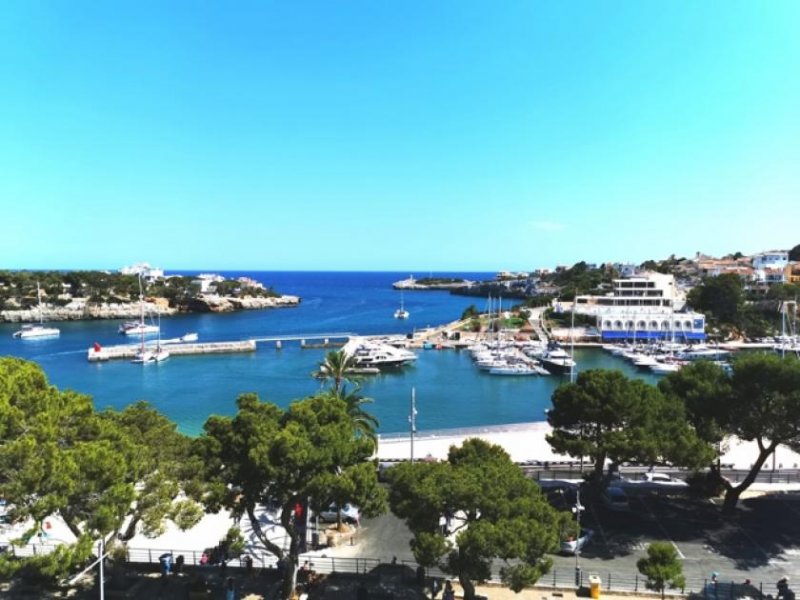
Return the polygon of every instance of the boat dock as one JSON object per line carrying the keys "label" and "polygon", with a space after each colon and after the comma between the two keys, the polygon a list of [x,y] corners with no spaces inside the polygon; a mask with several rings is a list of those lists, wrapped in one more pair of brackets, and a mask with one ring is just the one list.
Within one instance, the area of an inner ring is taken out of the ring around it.
{"label": "boat dock", "polygon": [[[299,342],[302,348],[316,348],[339,347],[356,334],[345,332],[334,332],[336,333],[301,334],[255,338],[236,341],[207,342],[203,343],[192,342],[170,343],[162,342],[162,346],[168,350],[171,356],[255,352],[259,343],[274,343],[279,350],[285,342]],[[96,346],[89,349],[87,355],[88,360],[92,362],[121,359],[134,359],[141,349],[141,344],[125,344],[104,347]],[[153,349],[158,343],[154,340],[147,340],[144,345],[149,349]],[[309,341],[316,342],[309,345]]]}
{"label": "boat dock", "polygon": [[[349,339],[358,335],[350,332],[336,332],[332,333],[323,333],[297,334],[254,338],[250,341],[257,343],[274,343],[277,349],[281,349],[284,342],[300,342],[301,348],[321,348],[336,347],[344,345]],[[308,344],[309,340],[316,343]]]}
{"label": "boat dock", "polygon": [[[171,356],[255,352],[257,343],[253,340],[195,343],[170,344],[167,348]],[[98,348],[96,347],[90,348],[87,355],[88,360],[93,362],[120,359],[134,359],[140,350],[140,344],[125,344]],[[152,348],[152,343],[146,345]]]}

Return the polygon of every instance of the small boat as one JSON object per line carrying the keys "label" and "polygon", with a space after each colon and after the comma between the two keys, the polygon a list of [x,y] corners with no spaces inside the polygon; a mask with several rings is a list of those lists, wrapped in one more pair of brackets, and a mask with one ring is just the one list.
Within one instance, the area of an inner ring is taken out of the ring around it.
{"label": "small boat", "polygon": [[[156,329],[158,336],[155,349],[145,348],[144,335],[143,329],[140,335],[140,350],[132,361],[133,363],[145,364],[157,362],[161,362],[169,358],[170,354],[166,348],[162,346],[160,335],[160,312],[158,315],[158,325]],[[142,303],[141,324],[144,328],[144,310]]]}
{"label": "small boat", "polygon": [[13,333],[11,337],[22,339],[39,339],[43,338],[56,337],[60,336],[60,330],[57,328],[44,326],[40,286],[37,281],[37,293],[39,316],[39,324],[27,324],[22,326],[21,329]]}
{"label": "small boat", "polygon": [[155,348],[157,349],[140,351],[132,361],[134,363],[141,364],[145,364],[161,362],[169,358],[170,354],[166,349],[162,348]]}
{"label": "small boat", "polygon": [[118,331],[122,334],[131,336],[152,335],[159,333],[159,329],[157,326],[138,322],[126,322],[121,324]]}
{"label": "small boat", "polygon": [[649,369],[656,374],[666,374],[673,373],[679,371],[683,367],[685,363],[679,362],[656,362],[655,364],[649,365]]}
{"label": "small boat", "polygon": [[394,313],[394,318],[399,319],[406,319],[411,315],[408,311],[404,309],[403,295],[401,291],[401,300],[400,307]]}
{"label": "small boat", "polygon": [[140,319],[137,321],[130,321],[122,323],[118,330],[120,334],[135,336],[141,336],[158,334],[161,328],[153,324],[145,323],[144,300],[142,281],[140,275],[139,282]]}
{"label": "small boat", "polygon": [[536,368],[522,364],[508,364],[504,366],[497,366],[493,367],[488,370],[489,374],[507,376],[524,376],[539,375],[540,373]]}

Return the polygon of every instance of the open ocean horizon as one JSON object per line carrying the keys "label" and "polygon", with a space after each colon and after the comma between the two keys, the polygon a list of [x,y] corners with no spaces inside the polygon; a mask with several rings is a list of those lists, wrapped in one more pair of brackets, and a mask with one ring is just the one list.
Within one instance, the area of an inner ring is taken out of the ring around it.
{"label": "open ocean horizon", "polygon": [[[234,415],[237,395],[250,391],[281,406],[319,391],[321,383],[310,377],[327,350],[300,347],[299,343],[284,343],[280,350],[270,343],[259,343],[256,353],[221,355],[175,356],[160,364],[141,365],[122,360],[89,364],[85,354],[94,341],[106,346],[130,342],[116,332],[120,320],[58,322],[60,338],[22,341],[11,337],[18,324],[0,324],[0,353],[39,362],[53,385],[91,395],[97,408],[120,408],[143,399],[176,422],[181,432],[198,434],[211,414]],[[391,284],[408,276],[461,277],[468,279],[491,279],[495,273],[435,272],[431,273],[385,272],[243,271],[215,271],[226,277],[248,276],[283,293],[302,297],[299,307],[216,314],[185,314],[161,319],[162,337],[170,338],[196,331],[203,342],[318,333],[401,334],[454,321],[472,304],[485,311],[488,299],[452,295],[445,291],[404,291],[403,302],[410,315],[406,321],[392,318],[401,295]],[[560,377],[496,377],[477,371],[466,351],[419,351],[419,359],[408,368],[363,379],[362,393],[375,401],[367,407],[380,421],[381,434],[407,432],[411,388],[416,388],[418,430],[432,430],[542,421]],[[624,362],[595,349],[575,350],[579,369],[614,366],[632,375],[636,372]],[[192,275],[207,271],[169,271],[173,274]]]}

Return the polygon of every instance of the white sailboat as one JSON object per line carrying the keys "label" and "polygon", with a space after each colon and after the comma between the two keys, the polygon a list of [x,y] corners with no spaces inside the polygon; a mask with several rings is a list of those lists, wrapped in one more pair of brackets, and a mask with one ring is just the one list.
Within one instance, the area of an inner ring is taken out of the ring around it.
{"label": "white sailboat", "polygon": [[51,337],[56,337],[60,336],[60,331],[58,328],[45,326],[43,322],[43,315],[41,299],[41,294],[39,282],[37,280],[37,294],[39,317],[39,324],[29,324],[23,325],[21,329],[12,334],[13,338],[28,339],[37,339]]}
{"label": "white sailboat", "polygon": [[138,335],[140,336],[156,334],[160,332],[160,327],[152,324],[145,323],[144,316],[144,297],[141,276],[139,276],[139,285],[140,319],[137,321],[129,321],[121,324],[118,331],[122,334],[131,336]]}
{"label": "white sailboat", "polygon": [[158,317],[158,321],[159,331],[157,343],[155,351],[152,356],[153,362],[160,362],[166,360],[170,355],[169,351],[161,344],[160,331],[160,311]]}
{"label": "white sailboat", "polygon": [[140,336],[140,350],[131,362],[145,364],[155,362],[160,362],[169,358],[169,352],[161,345],[160,334],[160,311],[158,314],[158,326],[155,326],[155,330],[158,335],[158,339],[155,349],[146,348],[144,339],[147,326],[144,321],[144,298],[141,292],[141,277],[140,280],[140,320],[138,329]]}
{"label": "white sailboat", "polygon": [[400,308],[394,312],[394,318],[399,319],[406,319],[411,315],[408,311],[404,309],[403,293],[401,290],[401,297]]}

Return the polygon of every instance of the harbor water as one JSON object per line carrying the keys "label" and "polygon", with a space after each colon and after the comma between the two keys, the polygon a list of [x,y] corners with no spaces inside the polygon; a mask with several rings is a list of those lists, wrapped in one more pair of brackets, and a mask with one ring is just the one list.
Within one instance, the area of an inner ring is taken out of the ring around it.
{"label": "harbor water", "polygon": [[[310,376],[327,350],[318,348],[302,348],[298,342],[285,342],[279,350],[274,343],[259,343],[255,353],[172,357],[163,363],[143,365],[124,360],[95,363],[87,362],[86,351],[95,342],[105,345],[136,342],[116,333],[120,321],[57,322],[62,336],[52,339],[22,340],[11,338],[17,324],[0,324],[0,353],[36,361],[42,366],[52,384],[93,396],[97,408],[120,408],[139,400],[146,400],[177,423],[181,431],[197,435],[210,414],[233,415],[238,394],[250,391],[282,406],[320,390],[320,383]],[[194,314],[163,318],[161,324],[163,338],[179,337],[188,332],[198,332],[201,342],[241,340],[277,336],[327,333],[386,334],[406,333],[456,320],[470,304],[485,311],[488,299],[452,295],[444,291],[405,291],[403,299],[410,316],[406,321],[392,318],[400,303],[400,293],[391,287],[392,282],[406,278],[410,273],[280,272],[222,272],[226,277],[245,275],[285,293],[302,297],[299,307],[220,314]],[[443,350],[419,350],[417,362],[403,369],[365,378],[362,383],[363,394],[375,401],[367,408],[380,419],[380,433],[407,432],[411,388],[416,388],[418,430],[426,430],[543,421],[554,389],[563,381],[560,376],[526,377],[500,377],[477,371],[467,351]],[[633,367],[597,348],[575,350],[579,371],[591,368],[618,368],[630,375],[638,374]],[[472,279],[491,279],[488,273],[433,273],[432,276],[456,276]]]}

